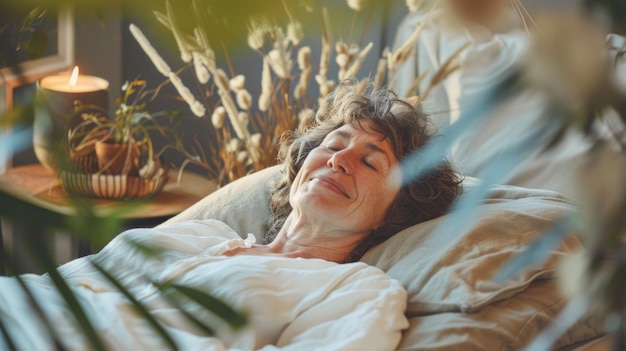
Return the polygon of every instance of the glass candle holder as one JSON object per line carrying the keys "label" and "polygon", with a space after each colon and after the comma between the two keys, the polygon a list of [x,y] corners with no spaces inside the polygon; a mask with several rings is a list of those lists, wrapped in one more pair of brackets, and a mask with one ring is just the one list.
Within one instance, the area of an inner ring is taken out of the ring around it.
{"label": "glass candle holder", "polygon": [[98,77],[86,75],[78,75],[76,68],[74,74],[67,73],[50,76],[41,79],[37,84],[38,103],[36,103],[33,128],[33,146],[35,154],[40,163],[46,167],[55,169],[51,151],[55,144],[61,142],[67,135],[67,130],[80,122],[80,117],[75,114],[76,106],[96,106],[108,112],[108,91],[109,83],[104,79]]}

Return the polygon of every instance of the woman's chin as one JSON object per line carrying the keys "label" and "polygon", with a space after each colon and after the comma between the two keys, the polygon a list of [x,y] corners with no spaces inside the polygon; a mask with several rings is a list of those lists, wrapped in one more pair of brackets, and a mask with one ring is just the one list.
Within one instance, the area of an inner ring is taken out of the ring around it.
{"label": "woman's chin", "polygon": [[309,192],[303,196],[297,198],[294,205],[301,209],[301,211],[311,214],[314,213],[325,216],[335,216],[348,210],[348,205],[346,201],[341,201],[347,199],[329,191],[325,192]]}

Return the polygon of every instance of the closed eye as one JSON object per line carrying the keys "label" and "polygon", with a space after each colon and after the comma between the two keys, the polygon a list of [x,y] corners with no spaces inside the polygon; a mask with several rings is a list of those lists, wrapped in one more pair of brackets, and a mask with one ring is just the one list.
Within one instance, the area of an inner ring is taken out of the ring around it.
{"label": "closed eye", "polygon": [[377,169],[371,162],[366,159],[364,159],[363,162],[363,164],[367,165],[365,166],[374,170],[378,170]]}
{"label": "closed eye", "polygon": [[341,149],[337,146],[333,145],[329,145],[325,144],[327,145],[323,145],[321,146],[331,151],[334,151],[335,152],[340,150]]}

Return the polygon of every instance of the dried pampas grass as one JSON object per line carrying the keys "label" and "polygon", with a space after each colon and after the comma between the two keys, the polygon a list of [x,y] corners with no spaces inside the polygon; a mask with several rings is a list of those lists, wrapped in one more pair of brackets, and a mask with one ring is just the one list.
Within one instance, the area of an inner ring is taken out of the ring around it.
{"label": "dried pampas grass", "polygon": [[[198,100],[153,48],[138,28],[131,26],[131,31],[159,71],[172,82],[181,97],[196,116],[211,116],[208,125],[212,127],[216,138],[216,146],[204,150],[196,139],[197,154],[188,154],[184,165],[192,162],[205,168],[218,184],[222,185],[252,172],[269,166],[277,162],[278,145],[284,132],[297,129],[304,130],[315,123],[315,115],[310,106],[316,101],[323,107],[325,98],[334,91],[337,84],[347,79],[355,81],[355,92],[362,93],[371,85],[378,89],[393,81],[398,66],[404,63],[413,53],[423,27],[419,26],[407,41],[394,52],[385,49],[372,74],[365,72],[365,77],[359,77],[366,59],[374,48],[373,42],[367,44],[352,42],[355,21],[346,40],[334,41],[329,11],[324,7],[321,12],[321,50],[318,62],[313,63],[310,46],[301,46],[304,36],[304,27],[291,13],[288,2],[284,2],[285,11],[289,19],[284,27],[273,19],[259,18],[251,20],[248,28],[247,45],[259,55],[262,61],[260,86],[258,96],[253,95],[255,87],[246,88],[246,76],[236,73],[227,58],[229,70],[218,68],[213,50],[200,21],[190,34],[183,33],[177,23],[172,4],[167,0],[166,14],[155,12],[156,19],[172,32],[183,61],[190,64],[202,90],[202,100]],[[457,67],[451,59],[434,75],[429,87],[438,84]],[[355,11],[355,16],[367,6],[367,1],[348,0],[347,4]],[[338,69],[337,82],[328,76],[333,63]],[[414,94],[425,77],[421,75],[408,92]],[[418,7],[421,1],[407,1],[409,8]],[[216,106],[209,106],[212,96],[220,98]],[[195,0],[193,9],[198,13],[204,11]],[[314,97],[307,96],[315,91],[310,84],[317,84],[318,89]],[[208,15],[204,14],[197,19],[205,21]],[[425,97],[432,88],[428,88],[421,97]],[[369,78],[373,74],[373,85]]]}

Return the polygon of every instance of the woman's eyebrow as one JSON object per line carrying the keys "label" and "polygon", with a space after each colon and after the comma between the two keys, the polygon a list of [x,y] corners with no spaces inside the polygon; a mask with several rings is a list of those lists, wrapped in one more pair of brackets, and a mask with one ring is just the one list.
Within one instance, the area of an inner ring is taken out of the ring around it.
{"label": "woman's eyebrow", "polygon": [[330,133],[331,134],[335,134],[342,138],[343,139],[349,139],[352,137],[352,133],[346,130],[336,130]]}

